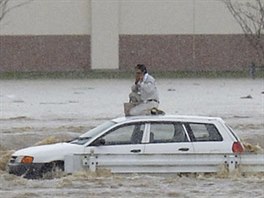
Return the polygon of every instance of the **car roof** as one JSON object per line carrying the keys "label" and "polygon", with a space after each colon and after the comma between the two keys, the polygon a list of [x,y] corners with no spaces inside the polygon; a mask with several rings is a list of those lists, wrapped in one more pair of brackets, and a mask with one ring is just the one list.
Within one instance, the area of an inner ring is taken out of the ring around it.
{"label": "car roof", "polygon": [[199,122],[214,121],[218,121],[223,122],[223,120],[219,117],[200,116],[186,115],[148,115],[143,115],[141,116],[133,116],[119,117],[112,120],[113,121],[117,123],[120,123],[134,121],[180,121],[185,122],[183,121],[194,122]]}

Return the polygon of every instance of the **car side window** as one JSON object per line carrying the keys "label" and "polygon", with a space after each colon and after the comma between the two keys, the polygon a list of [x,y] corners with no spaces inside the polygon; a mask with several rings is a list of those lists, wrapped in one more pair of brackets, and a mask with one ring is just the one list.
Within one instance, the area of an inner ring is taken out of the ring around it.
{"label": "car side window", "polygon": [[174,142],[188,142],[188,141],[185,130],[182,123],[177,123],[174,125],[175,129],[174,136],[173,138]]}
{"label": "car side window", "polygon": [[180,123],[151,123],[150,130],[150,143],[162,143],[181,142],[188,142],[185,131],[182,124]]}
{"label": "car side window", "polygon": [[195,123],[189,123],[187,129],[188,127],[188,131],[193,142],[194,141],[222,141],[223,139],[219,132],[215,126],[216,125],[211,124]]}
{"label": "car side window", "polygon": [[137,144],[141,143],[143,135],[144,128],[144,124],[129,124],[127,125],[123,125],[116,128],[112,130],[105,135],[100,138],[104,140],[104,145],[114,145],[133,144]]}

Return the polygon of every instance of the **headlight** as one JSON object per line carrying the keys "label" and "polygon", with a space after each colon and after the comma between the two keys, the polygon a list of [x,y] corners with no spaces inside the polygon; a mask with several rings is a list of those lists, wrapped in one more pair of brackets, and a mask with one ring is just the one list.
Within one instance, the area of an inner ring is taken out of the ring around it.
{"label": "headlight", "polygon": [[31,156],[23,156],[20,162],[24,164],[31,164],[32,163],[34,158]]}

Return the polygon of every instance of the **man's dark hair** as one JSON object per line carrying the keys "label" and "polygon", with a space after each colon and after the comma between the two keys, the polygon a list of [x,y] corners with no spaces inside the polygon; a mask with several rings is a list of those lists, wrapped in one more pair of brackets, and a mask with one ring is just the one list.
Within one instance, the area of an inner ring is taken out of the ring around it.
{"label": "man's dark hair", "polygon": [[135,68],[140,70],[142,73],[146,74],[147,73],[147,69],[145,65],[143,64],[137,64]]}

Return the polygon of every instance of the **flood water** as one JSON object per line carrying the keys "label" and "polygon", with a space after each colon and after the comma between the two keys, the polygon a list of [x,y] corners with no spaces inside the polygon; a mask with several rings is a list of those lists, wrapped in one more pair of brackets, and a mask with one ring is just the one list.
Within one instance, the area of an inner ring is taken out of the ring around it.
{"label": "flood water", "polygon": [[[72,198],[93,197],[219,197],[235,197],[244,198],[251,197],[264,198],[264,173],[244,175],[238,172],[232,175],[228,175],[224,172],[206,175],[202,174],[181,175],[173,174],[112,174],[104,169],[94,174],[87,172],[80,172],[73,175],[65,175],[59,172],[53,175],[52,179],[29,180],[9,174],[5,171],[5,167],[11,153],[15,150],[29,146],[68,140],[83,133],[106,120],[121,116],[123,116],[123,103],[128,101],[128,96],[132,80],[0,80],[0,197],[6,198],[49,197],[68,197]],[[264,79],[258,79],[169,79],[157,79],[161,102],[159,107],[168,114],[220,116],[233,128],[243,141],[258,149],[264,148]]]}

